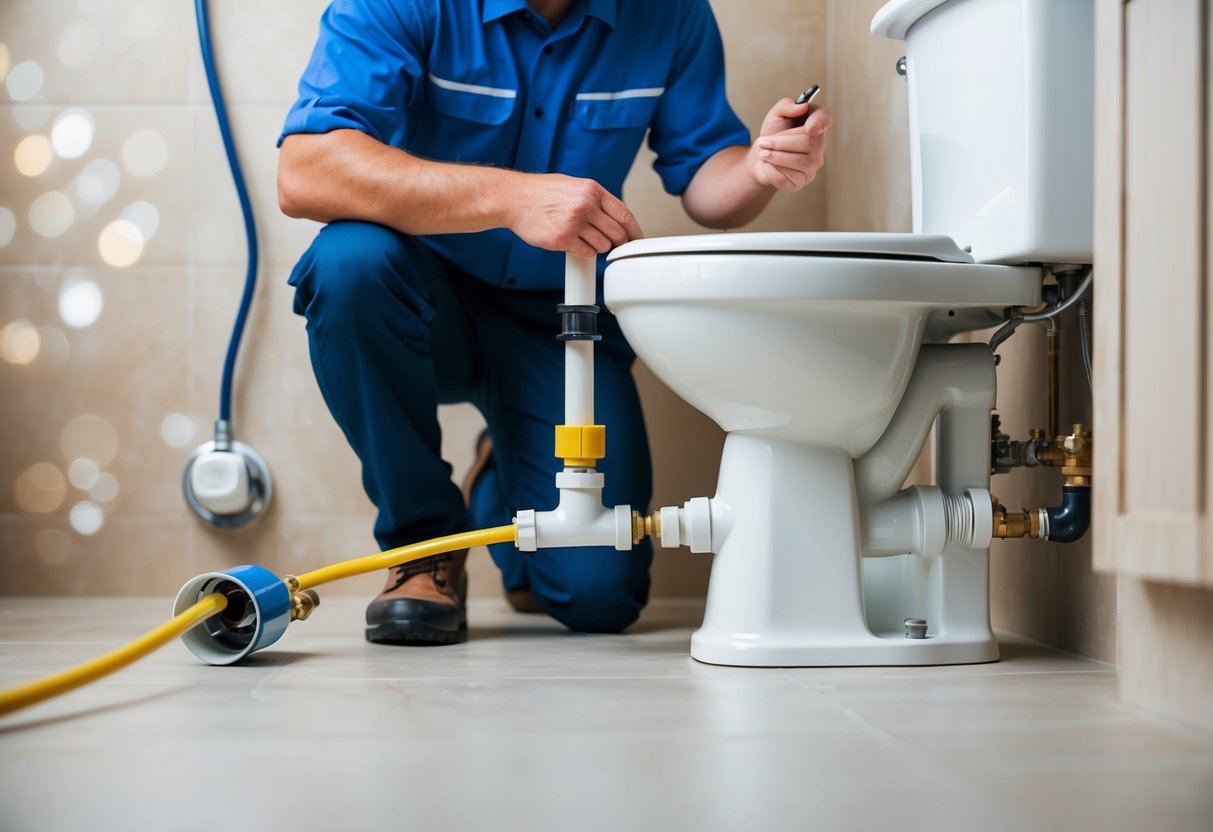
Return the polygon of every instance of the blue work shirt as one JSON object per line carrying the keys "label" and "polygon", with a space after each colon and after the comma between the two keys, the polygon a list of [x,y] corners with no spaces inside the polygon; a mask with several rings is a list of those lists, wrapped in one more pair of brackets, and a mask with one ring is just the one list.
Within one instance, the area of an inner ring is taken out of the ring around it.
{"label": "blue work shirt", "polygon": [[[579,0],[555,29],[527,7],[526,0],[334,0],[322,17],[318,44],[300,82],[300,95],[286,118],[282,136],[354,128],[384,143],[431,160],[483,164],[536,173],[556,172],[595,180],[617,197],[646,133],[657,157],[654,165],[668,193],[680,196],[705,160],[727,146],[748,145],[751,137],[726,100],[722,42],[708,0]],[[421,236],[434,250],[486,283],[525,289],[563,286],[563,254],[531,247],[505,228],[480,233]]]}

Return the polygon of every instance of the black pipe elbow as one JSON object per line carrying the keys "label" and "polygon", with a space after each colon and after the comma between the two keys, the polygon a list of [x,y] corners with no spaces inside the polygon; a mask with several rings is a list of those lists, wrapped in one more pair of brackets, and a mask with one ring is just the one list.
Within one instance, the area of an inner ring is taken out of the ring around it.
{"label": "black pipe elbow", "polygon": [[1057,542],[1066,543],[1077,541],[1087,532],[1090,520],[1090,486],[1075,486],[1065,485],[1062,490],[1062,505],[1046,508],[1049,523],[1047,539]]}

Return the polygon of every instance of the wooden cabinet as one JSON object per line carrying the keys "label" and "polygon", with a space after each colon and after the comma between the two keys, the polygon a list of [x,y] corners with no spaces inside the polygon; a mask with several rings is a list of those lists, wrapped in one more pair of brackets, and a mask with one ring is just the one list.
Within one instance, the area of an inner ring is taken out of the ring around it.
{"label": "wooden cabinet", "polygon": [[1213,186],[1213,28],[1212,2],[1199,0],[1096,0],[1095,400],[1094,557],[1097,568],[1155,580],[1213,587],[1213,299],[1209,278],[1213,267]]}

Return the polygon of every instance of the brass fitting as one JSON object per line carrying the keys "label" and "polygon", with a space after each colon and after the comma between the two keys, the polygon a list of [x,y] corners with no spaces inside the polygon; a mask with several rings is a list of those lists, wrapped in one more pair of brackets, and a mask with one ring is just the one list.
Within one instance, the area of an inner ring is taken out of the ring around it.
{"label": "brass fitting", "polygon": [[306,620],[320,603],[319,597],[315,590],[310,589],[301,591],[298,579],[292,575],[288,575],[283,578],[283,582],[287,587],[290,593],[291,621]]}
{"label": "brass fitting", "polygon": [[1092,472],[1093,456],[1093,441],[1092,434],[1083,423],[1074,423],[1071,434],[1055,436],[1048,444],[1043,444],[1044,432],[1035,428],[1030,432],[1037,443],[1035,449],[1035,456],[1039,463],[1049,466],[1060,468],[1067,485],[1089,485]]}
{"label": "brass fitting", "polygon": [[993,509],[993,529],[992,536],[999,539],[1028,537],[1033,538],[1041,538],[1041,529],[1040,510],[1031,511],[1026,509],[1019,512],[1010,512],[995,498],[991,497]]}
{"label": "brass fitting", "polygon": [[1072,433],[1061,440],[1064,456],[1062,471],[1066,485],[1077,486],[1090,485],[1093,461],[1093,436],[1082,423],[1075,423],[1072,427]]}
{"label": "brass fitting", "polygon": [[632,530],[633,544],[638,544],[646,537],[651,537],[657,543],[660,539],[661,527],[660,514],[655,512],[649,515],[642,515],[636,511],[632,511]]}

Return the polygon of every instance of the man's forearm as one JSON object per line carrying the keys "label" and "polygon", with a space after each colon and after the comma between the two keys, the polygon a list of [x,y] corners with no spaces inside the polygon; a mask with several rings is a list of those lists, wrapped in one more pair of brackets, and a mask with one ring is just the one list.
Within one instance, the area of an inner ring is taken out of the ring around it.
{"label": "man's forearm", "polygon": [[757,217],[769,202],[775,192],[773,187],[759,184],[750,173],[754,163],[750,156],[754,149],[740,146],[723,148],[706,161],[697,172],[682,197],[684,208],[691,218],[707,228],[728,229],[743,226]]}
{"label": "man's forearm", "polygon": [[409,234],[474,232],[509,225],[509,193],[513,190],[510,179],[520,176],[512,171],[489,167],[434,162],[409,155],[356,130],[340,130],[322,134],[297,134],[286,137],[279,154],[278,185],[280,208],[289,216],[327,222],[344,219],[376,222]]}

